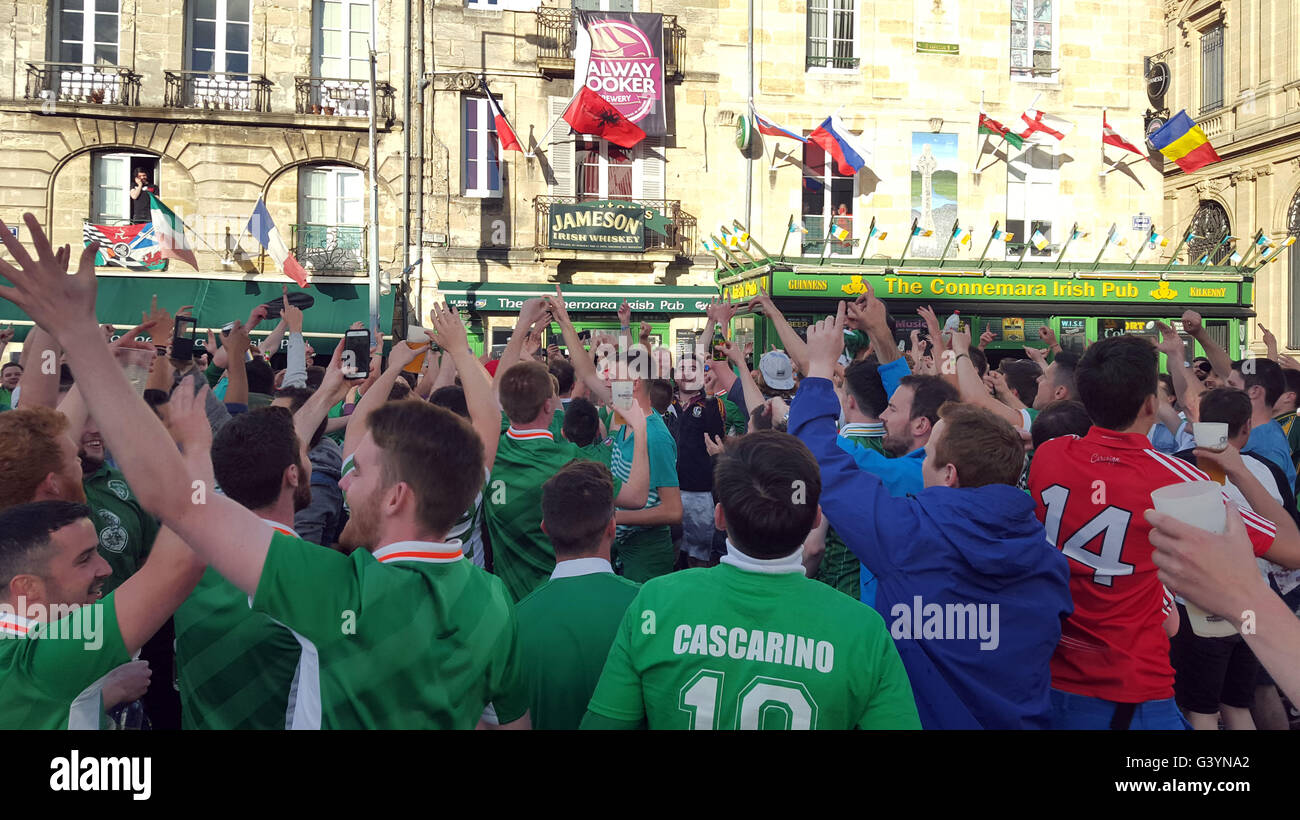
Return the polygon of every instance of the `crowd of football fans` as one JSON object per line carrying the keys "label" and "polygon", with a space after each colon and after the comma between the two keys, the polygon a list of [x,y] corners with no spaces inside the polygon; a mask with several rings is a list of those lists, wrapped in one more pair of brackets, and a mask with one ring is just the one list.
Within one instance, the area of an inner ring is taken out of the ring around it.
{"label": "crowd of football fans", "polygon": [[[746,305],[713,301],[693,352],[664,349],[624,305],[620,332],[586,338],[574,328],[562,292],[525,302],[504,352],[475,354],[457,312],[435,306],[420,344],[397,341],[358,371],[304,341],[301,312],[288,301],[235,318],[193,354],[172,344],[180,305],[143,305],[141,325],[121,330],[97,323],[93,250],[53,249],[30,216],[27,247],[1,224],[0,293],[32,320],[19,357],[3,357],[11,329],[0,340],[0,726],[7,728],[855,728],[1287,729],[1300,695],[1300,517],[1298,501],[1300,366],[1263,330],[1267,356],[1233,361],[1188,310],[1179,328],[1206,353],[1189,362],[1182,334],[1160,323],[1159,342],[1123,335],[1065,352],[1047,327],[1023,355],[990,364],[989,335],[918,309],[928,329],[900,343],[884,303],[869,292],[798,333],[763,292]],[[1153,490],[1215,475],[1221,482],[1227,530],[1217,535],[1152,510]],[[728,332],[737,311],[763,315],[777,330],[783,349],[756,350]],[[1225,449],[1196,447],[1194,423],[1227,424]],[[250,332],[275,317],[279,324],[258,343]],[[555,325],[564,343],[542,344]]]}

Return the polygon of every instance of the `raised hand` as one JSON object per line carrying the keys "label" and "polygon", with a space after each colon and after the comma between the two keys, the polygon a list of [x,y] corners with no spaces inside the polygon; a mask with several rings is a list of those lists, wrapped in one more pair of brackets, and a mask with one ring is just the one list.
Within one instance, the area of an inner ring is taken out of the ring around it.
{"label": "raised hand", "polygon": [[151,298],[150,310],[142,313],[142,322],[140,326],[148,335],[153,345],[170,345],[174,332],[174,317],[164,308],[159,308],[156,293]]}
{"label": "raised hand", "polygon": [[626,300],[622,300],[617,310],[617,314],[622,327],[629,327],[630,325],[632,311]]}
{"label": "raised hand", "polygon": [[1257,324],[1262,336],[1262,339],[1266,347],[1268,358],[1272,359],[1276,359],[1278,355],[1278,345],[1275,335],[1267,328],[1261,324]]}
{"label": "raised hand", "polygon": [[282,317],[286,324],[288,332],[301,334],[303,322],[303,311],[289,303],[287,296],[287,288],[285,288],[285,292],[282,296]]}
{"label": "raised hand", "polygon": [[53,249],[38,220],[29,212],[24,217],[37,257],[33,258],[5,224],[0,220],[0,238],[16,264],[0,259],[0,272],[13,286],[0,288],[0,296],[17,305],[31,319],[61,342],[71,332],[91,329],[103,343],[95,316],[95,300],[97,289],[94,267],[98,244],[94,243],[84,249],[80,257],[77,275],[67,275],[71,250],[66,245],[57,250]]}
{"label": "raised hand", "polygon": [[1195,337],[1203,328],[1202,318],[1198,312],[1189,309],[1184,312],[1181,318],[1184,326],[1184,330],[1187,334]]}
{"label": "raised hand", "polygon": [[1160,340],[1156,346],[1159,351],[1164,353],[1168,356],[1181,359],[1185,355],[1183,342],[1173,327],[1161,321],[1156,321],[1155,326],[1160,334]]}
{"label": "raised hand", "polygon": [[933,309],[929,306],[919,306],[916,311],[925,321],[930,338],[935,344],[939,344],[942,339],[941,330],[941,326]]}
{"label": "raised hand", "polygon": [[809,326],[806,336],[807,340],[807,356],[809,363],[809,376],[817,376],[825,378],[831,378],[836,363],[844,347],[843,331],[845,326],[846,308],[845,302],[839,301],[835,315]]}
{"label": "raised hand", "polygon": [[409,342],[395,342],[389,354],[388,365],[390,369],[400,369],[404,368],[418,357],[428,346],[426,342],[412,346]]}
{"label": "raised hand", "polygon": [[1047,325],[1043,325],[1038,329],[1038,333],[1042,341],[1047,344],[1048,348],[1053,348],[1058,345],[1057,338],[1054,330]]}
{"label": "raised hand", "polygon": [[467,335],[465,327],[459,317],[458,313],[448,306],[435,304],[430,313],[431,329],[426,329],[425,334],[442,349],[449,352],[458,352],[462,350],[469,350]]}
{"label": "raised hand", "polygon": [[969,328],[963,330],[959,327],[951,331],[951,347],[956,354],[960,355],[964,353],[968,354],[970,349],[971,341],[971,336]]}
{"label": "raised hand", "polygon": [[252,346],[248,327],[242,324],[239,320],[235,320],[234,325],[226,337],[225,342],[228,360],[233,360],[237,356],[241,361]]}
{"label": "raised hand", "polygon": [[[979,340],[978,349],[984,350],[987,345],[994,341],[995,337],[989,325],[986,325],[985,329],[981,334]],[[1040,330],[1040,337],[1041,335],[1041,328]]]}
{"label": "raised hand", "polygon": [[212,430],[206,414],[206,399],[211,390],[197,373],[183,379],[173,392],[168,407],[167,424],[168,432],[184,453],[193,454],[210,451],[212,440]]}

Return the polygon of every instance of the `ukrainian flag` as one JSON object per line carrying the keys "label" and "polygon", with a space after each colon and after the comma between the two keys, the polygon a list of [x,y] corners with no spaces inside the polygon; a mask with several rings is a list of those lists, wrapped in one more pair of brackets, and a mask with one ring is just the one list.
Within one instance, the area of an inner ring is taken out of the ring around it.
{"label": "ukrainian flag", "polygon": [[1182,110],[1149,138],[1151,143],[1160,151],[1162,155],[1176,164],[1186,173],[1193,172],[1220,159],[1204,132],[1187,114],[1185,110]]}

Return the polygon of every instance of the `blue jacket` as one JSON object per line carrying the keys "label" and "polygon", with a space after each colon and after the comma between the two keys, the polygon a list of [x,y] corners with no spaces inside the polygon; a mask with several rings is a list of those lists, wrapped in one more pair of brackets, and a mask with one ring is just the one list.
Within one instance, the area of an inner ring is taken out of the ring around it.
{"label": "blue jacket", "polygon": [[835,420],[840,406],[828,379],[804,378],[791,410],[788,429],[808,446],[822,469],[821,509],[848,546],[877,577],[876,609],[888,623],[909,676],[924,729],[1005,729],[1046,728],[1050,706],[1050,661],[1060,637],[1062,619],[1072,612],[1067,559],[1048,542],[1030,496],[1012,485],[993,485],[969,489],[938,487],[925,488],[917,498],[894,498],[875,475],[862,471],[837,443]]}

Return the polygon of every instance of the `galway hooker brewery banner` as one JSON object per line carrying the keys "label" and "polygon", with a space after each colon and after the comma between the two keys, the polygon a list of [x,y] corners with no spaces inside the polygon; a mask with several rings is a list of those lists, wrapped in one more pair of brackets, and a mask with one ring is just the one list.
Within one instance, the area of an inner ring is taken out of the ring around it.
{"label": "galway hooker brewery banner", "polygon": [[599,12],[585,14],[593,46],[585,85],[617,108],[620,113],[651,136],[666,135],[664,80],[663,18],[662,14]]}

